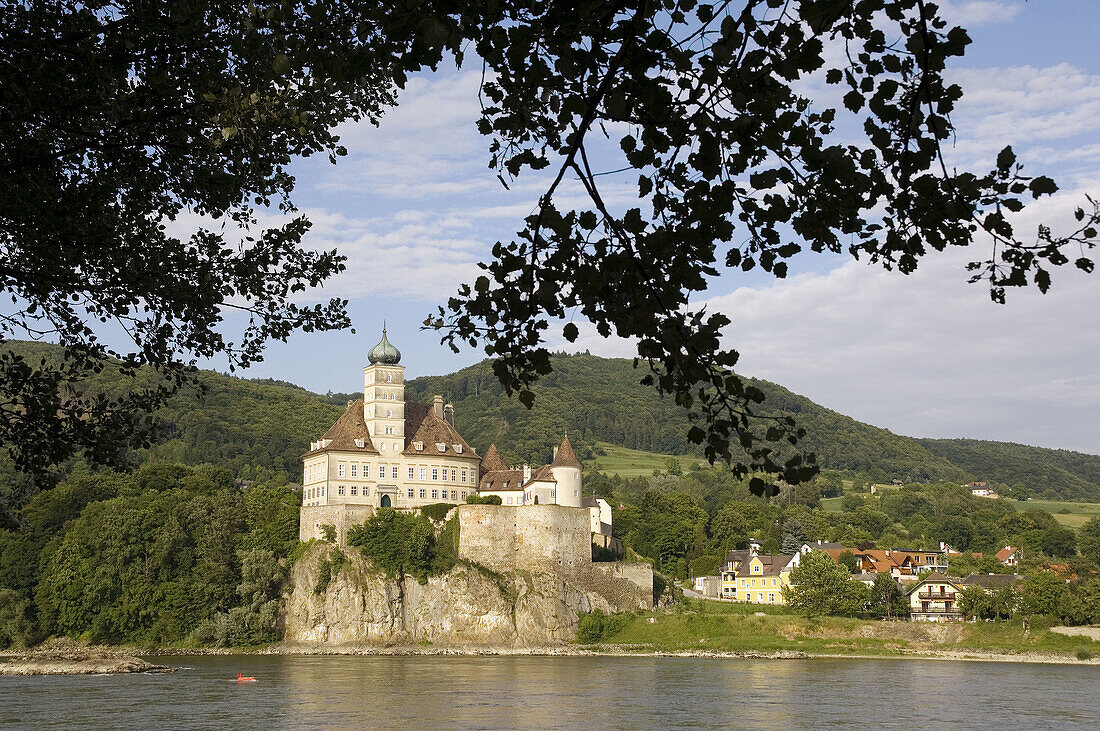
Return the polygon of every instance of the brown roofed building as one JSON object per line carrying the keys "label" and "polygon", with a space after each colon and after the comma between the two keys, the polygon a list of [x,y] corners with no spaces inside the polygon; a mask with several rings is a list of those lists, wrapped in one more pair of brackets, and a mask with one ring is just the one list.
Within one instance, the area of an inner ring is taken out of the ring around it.
{"label": "brown roofed building", "polygon": [[[566,436],[561,445],[555,449],[553,462],[534,468],[526,464],[521,467],[508,469],[493,444],[483,464],[483,472],[479,488],[479,495],[491,494],[500,496],[504,505],[556,504],[577,507],[582,507],[581,481],[582,477],[582,466]],[[488,458],[490,454],[496,455],[490,464]]]}
{"label": "brown roofed building", "polygon": [[598,501],[582,502],[582,466],[567,437],[555,451],[552,463],[532,469],[529,465],[509,469],[494,445],[489,448],[484,461],[454,427],[454,407],[436,395],[431,404],[406,403],[400,351],[389,342],[384,328],[381,341],[370,351],[364,373],[363,397],[350,402],[342,415],[303,455],[302,509],[300,535],[303,541],[323,534],[322,526],[335,524],[341,541],[350,526],[360,523],[378,507],[410,509],[434,503],[463,503],[473,494],[499,494],[505,505],[551,504],[590,509],[595,533],[610,520],[610,507],[605,505],[608,520],[604,521]]}
{"label": "brown roofed building", "polygon": [[384,330],[381,342],[370,351],[364,373],[363,397],[352,401],[334,425],[303,454],[303,520],[302,535],[306,535],[306,509],[333,506],[411,508],[438,502],[462,503],[477,490],[481,469],[481,458],[456,430],[440,396],[436,396],[432,404],[406,403],[404,396],[404,367],[400,363],[400,352],[389,342]]}

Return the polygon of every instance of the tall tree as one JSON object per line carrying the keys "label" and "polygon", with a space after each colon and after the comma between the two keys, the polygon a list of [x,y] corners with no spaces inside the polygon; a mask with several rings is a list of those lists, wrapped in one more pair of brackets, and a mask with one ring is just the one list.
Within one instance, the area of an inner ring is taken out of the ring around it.
{"label": "tall tree", "polygon": [[[999,302],[1012,286],[1050,287],[1050,268],[1070,262],[1066,251],[1094,247],[1099,209],[1090,201],[1071,232],[1058,236],[1044,226],[1034,242],[1017,236],[1006,214],[1057,188],[1048,177],[1025,177],[1008,147],[988,174],[949,170],[940,155],[961,90],[943,80],[948,61],[961,55],[969,40],[962,28],[949,28],[929,0],[749,0],[700,5],[694,0],[625,0],[583,3],[316,0],[197,1],[13,0],[0,6],[0,280],[13,305],[0,314],[0,337],[52,337],[68,348],[62,363],[33,363],[0,354],[0,437],[22,469],[40,471],[82,449],[92,461],[121,462],[129,444],[146,444],[154,432],[139,414],[164,399],[197,357],[225,354],[234,367],[257,361],[266,339],[349,324],[341,301],[306,308],[289,299],[343,268],[336,252],[310,253],[299,245],[310,224],[294,212],[287,164],[296,156],[343,153],[332,129],[343,120],[376,119],[409,74],[472,50],[485,62],[480,130],[490,137],[490,162],[504,183],[525,169],[551,168],[548,186],[516,240],[494,246],[494,261],[430,320],[452,345],[484,343],[501,381],[530,405],[532,382],[550,369],[543,336],[554,320],[578,310],[601,334],[635,338],[650,383],[702,420],[688,434],[713,459],[730,459],[758,493],[772,489],[757,473],[772,473],[795,485],[815,473],[815,459],[790,450],[804,432],[790,419],[760,412],[763,393],[731,372],[739,355],[719,343],[727,318],[691,307],[690,300],[722,266],[786,276],[787,260],[801,252],[843,251],[908,274],[926,253],[988,240],[993,251],[976,257],[970,269]],[[593,132],[613,135],[638,192],[638,206],[618,209],[603,196],[592,145]],[[110,398],[80,388],[82,375],[103,368],[113,355],[127,374],[148,363],[166,377]],[[578,178],[590,201],[582,211],[557,207],[565,177]],[[838,88],[842,103],[810,99],[799,89],[812,76]],[[92,323],[123,331],[134,341],[130,350],[108,348]],[[242,310],[248,322],[236,340],[224,332],[226,311]],[[271,207],[288,220],[268,228],[261,227],[258,206]],[[192,235],[177,232],[188,213],[206,222]],[[1073,263],[1090,272],[1094,263],[1082,252]],[[568,322],[561,332],[574,341],[579,328]],[[862,144],[850,140],[851,128],[865,131]]]}
{"label": "tall tree", "polygon": [[[505,180],[524,170],[551,169],[538,206],[512,241],[498,243],[484,273],[429,320],[452,346],[483,343],[501,380],[526,403],[532,402],[531,384],[551,367],[543,336],[555,327],[571,342],[580,335],[572,317],[583,314],[601,335],[636,339],[648,382],[702,419],[688,434],[711,459],[734,460],[738,474],[777,473],[793,485],[814,474],[813,456],[790,453],[802,432],[792,419],[769,417],[758,408],[763,394],[732,373],[739,353],[720,344],[727,317],[691,306],[691,300],[722,267],[747,271],[757,267],[784,278],[789,259],[803,252],[844,252],[905,274],[914,271],[924,255],[980,241],[987,245],[969,267],[975,281],[987,282],[993,300],[1003,303],[1007,288],[1034,284],[1044,292],[1051,286],[1050,269],[1070,262],[1089,272],[1094,262],[1081,252],[1095,245],[1100,208],[1090,199],[1067,234],[1057,236],[1044,226],[1031,242],[1016,233],[1007,215],[1058,189],[1052,179],[1024,176],[1011,148],[1002,150],[990,172],[957,171],[947,167],[940,147],[956,133],[950,118],[963,91],[943,78],[950,60],[961,56],[970,40],[963,28],[949,26],[929,0],[749,0],[700,4],[692,0],[625,0],[571,5],[529,3],[467,4],[451,15],[437,4],[440,31],[470,39],[488,69],[480,129],[492,137],[490,162]],[[613,172],[637,188],[636,206],[615,206],[601,185]],[[577,210],[560,208],[562,182],[577,178],[589,201]],[[621,163],[598,165],[595,139],[607,137],[621,150]],[[806,95],[809,78],[836,87],[837,102]],[[774,492],[762,477],[753,477],[754,492]]]}
{"label": "tall tree", "polygon": [[806,532],[802,525],[794,518],[790,518],[784,522],[782,530],[781,549],[784,554],[792,555],[798,552],[801,547],[808,539]]}
{"label": "tall tree", "polygon": [[[232,368],[259,361],[265,340],[286,338],[295,330],[326,330],[350,325],[341,300],[306,307],[290,297],[344,269],[336,252],[310,252],[300,246],[310,223],[296,212],[290,196],[295,181],[286,169],[293,156],[344,154],[332,129],[344,120],[376,119],[394,97],[387,58],[347,2],[203,1],[17,0],[0,5],[0,286],[11,302],[0,314],[0,338],[50,339],[65,346],[64,358],[32,362],[0,350],[0,438],[21,470],[42,473],[81,449],[90,462],[123,464],[130,447],[147,445],[155,431],[144,415],[183,382],[196,358],[224,355]],[[84,388],[84,378],[107,367],[132,375],[141,364],[153,366],[162,378],[138,379],[120,393],[105,395]],[[239,334],[230,335],[229,312],[243,313]],[[275,225],[261,225],[260,208],[274,215]],[[108,346],[107,332],[121,337],[127,346]]]}
{"label": "tall tree", "polygon": [[791,585],[784,590],[787,604],[804,610],[810,615],[852,614],[860,610],[867,601],[869,596],[866,585],[851,579],[848,570],[834,561],[824,552],[815,550],[803,555],[799,565],[792,570],[790,578]]}

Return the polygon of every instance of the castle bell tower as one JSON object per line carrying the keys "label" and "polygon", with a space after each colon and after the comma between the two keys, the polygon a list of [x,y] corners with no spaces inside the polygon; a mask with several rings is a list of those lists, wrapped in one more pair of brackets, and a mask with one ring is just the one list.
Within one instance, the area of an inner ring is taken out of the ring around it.
{"label": "castle bell tower", "polygon": [[400,452],[405,448],[404,437],[405,410],[404,391],[404,366],[400,365],[401,352],[389,342],[384,327],[381,341],[368,352],[369,365],[364,368],[364,419],[369,433],[376,446],[381,445],[386,449]]}

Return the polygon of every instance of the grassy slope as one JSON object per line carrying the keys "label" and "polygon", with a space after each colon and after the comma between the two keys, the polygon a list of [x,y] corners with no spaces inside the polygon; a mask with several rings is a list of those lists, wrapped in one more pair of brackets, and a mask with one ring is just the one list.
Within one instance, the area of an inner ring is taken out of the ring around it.
{"label": "grassy slope", "polygon": [[593,468],[609,474],[617,474],[626,478],[652,475],[654,470],[667,471],[668,460],[672,459],[679,463],[682,471],[686,473],[694,464],[705,464],[706,461],[694,456],[668,455],[622,447],[602,442],[597,442],[596,456],[592,463]]}
{"label": "grassy slope", "polygon": [[783,608],[765,608],[758,605],[724,603],[688,600],[683,607],[622,616],[626,623],[622,629],[606,639],[607,643],[627,649],[668,652],[708,650],[729,652],[790,650],[814,654],[893,655],[932,650],[936,651],[1018,653],[1030,652],[1069,653],[1085,650],[1100,656],[1100,643],[1083,637],[1068,637],[1034,625],[1026,635],[1019,622],[936,625],[829,617],[806,618]]}
{"label": "grassy slope", "polygon": [[[1093,518],[1100,517],[1100,503],[1056,501],[1036,500],[1025,501],[1007,500],[1008,503],[1020,511],[1034,508],[1051,513],[1060,524],[1074,529],[1078,529]],[[842,497],[822,499],[820,504],[823,510],[831,512],[841,511]]]}
{"label": "grassy slope", "polygon": [[1051,513],[1060,524],[1076,529],[1082,526],[1093,518],[1100,517],[1100,503],[1055,501],[1041,500],[1020,501],[1008,500],[1018,511],[1034,508]]}

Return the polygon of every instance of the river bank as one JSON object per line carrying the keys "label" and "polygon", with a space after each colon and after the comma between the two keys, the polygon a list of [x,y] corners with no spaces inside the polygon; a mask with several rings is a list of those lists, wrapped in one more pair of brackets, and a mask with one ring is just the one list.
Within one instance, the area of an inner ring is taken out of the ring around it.
{"label": "river bank", "polygon": [[495,657],[589,657],[670,658],[778,660],[856,659],[869,660],[927,660],[969,662],[1080,665],[1100,665],[1100,656],[1081,658],[1070,652],[1000,652],[969,649],[918,649],[866,652],[820,652],[796,650],[666,650],[624,645],[569,645],[557,647],[517,648],[341,645],[308,646],[275,644],[264,648],[139,648],[123,646],[91,646],[84,656],[59,656],[53,651],[24,650],[18,653],[0,652],[0,675],[99,674],[142,672],[171,672],[171,667],[149,663],[141,658],[192,656],[283,656],[462,657],[488,656]]}
{"label": "river bank", "polygon": [[280,643],[250,648],[97,646],[57,638],[38,648],[0,654],[0,658],[20,658],[26,662],[63,661],[79,653],[92,660],[151,658],[172,655],[234,655],[495,656],[559,656],[660,657],[787,660],[794,659],[906,659],[981,662],[1083,665],[1100,665],[1100,628],[1076,627],[1048,627],[1036,618],[1026,629],[1017,621],[985,623],[929,623],[871,620],[837,617],[805,617],[777,607],[765,612],[752,606],[688,602],[669,609],[591,617],[599,620],[598,634],[586,633],[588,642],[548,645],[504,646],[439,643]]}
{"label": "river bank", "polygon": [[94,651],[90,652],[57,653],[53,651],[29,652],[0,659],[0,676],[77,675],[147,673],[166,673],[173,672],[173,668],[165,665],[154,664],[140,658],[127,654]]}

